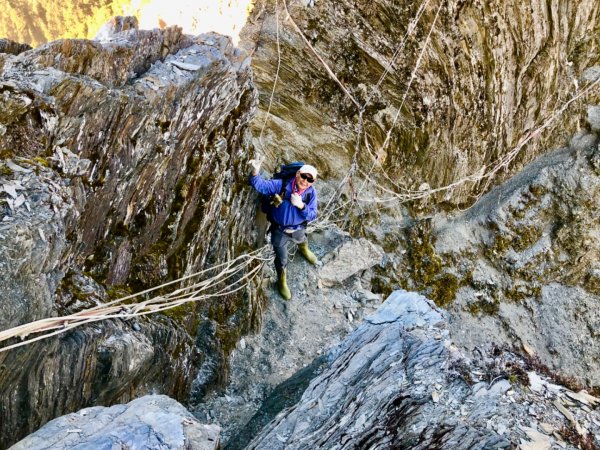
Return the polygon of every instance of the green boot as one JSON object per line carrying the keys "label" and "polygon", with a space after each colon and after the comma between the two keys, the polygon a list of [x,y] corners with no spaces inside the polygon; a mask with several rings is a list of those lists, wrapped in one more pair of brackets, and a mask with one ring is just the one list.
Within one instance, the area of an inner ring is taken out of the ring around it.
{"label": "green boot", "polygon": [[317,262],[317,258],[313,252],[309,249],[308,245],[308,241],[304,241],[303,243],[297,245],[300,252],[303,256],[310,264],[315,265]]}
{"label": "green boot", "polygon": [[287,270],[283,269],[282,270],[277,272],[278,278],[277,282],[278,290],[281,296],[286,300],[290,300],[292,296],[291,292],[287,284],[286,277],[286,271]]}

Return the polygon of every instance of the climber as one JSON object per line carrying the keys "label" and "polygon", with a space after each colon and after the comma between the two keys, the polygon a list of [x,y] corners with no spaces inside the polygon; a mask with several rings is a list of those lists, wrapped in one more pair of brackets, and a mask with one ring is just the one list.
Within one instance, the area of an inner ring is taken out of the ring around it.
{"label": "climber", "polygon": [[284,190],[284,180],[278,179],[266,180],[261,177],[259,173],[263,159],[260,157],[249,162],[252,168],[250,176],[250,184],[259,193],[266,196],[276,196],[281,193],[281,203],[273,201],[266,212],[270,222],[271,241],[275,254],[275,264],[278,290],[282,297],[288,301],[291,297],[291,293],[287,284],[286,269],[288,254],[287,245],[290,240],[296,243],[300,252],[307,261],[313,265],[317,263],[317,258],[309,248],[306,233],[306,224],[316,219],[317,213],[317,194],[313,185],[317,177],[317,169],[310,165],[303,165],[287,183]]}

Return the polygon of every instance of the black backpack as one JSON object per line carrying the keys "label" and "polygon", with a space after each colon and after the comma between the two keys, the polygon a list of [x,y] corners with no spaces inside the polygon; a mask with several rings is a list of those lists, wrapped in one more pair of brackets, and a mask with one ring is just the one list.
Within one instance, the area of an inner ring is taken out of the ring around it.
{"label": "black backpack", "polygon": [[[274,173],[272,179],[282,179],[282,185],[281,192],[278,194],[283,200],[285,195],[287,185],[292,178],[294,178],[297,172],[305,163],[297,161],[287,164],[282,164],[278,172]],[[265,195],[260,195],[261,209],[267,216],[271,222],[270,212],[273,207],[273,202],[275,195],[271,196]],[[308,203],[311,197],[307,197],[306,202]]]}

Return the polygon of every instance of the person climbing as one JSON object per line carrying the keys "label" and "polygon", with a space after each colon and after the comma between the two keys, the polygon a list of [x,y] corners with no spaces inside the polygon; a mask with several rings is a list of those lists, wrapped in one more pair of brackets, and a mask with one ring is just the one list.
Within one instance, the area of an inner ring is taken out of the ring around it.
{"label": "person climbing", "polygon": [[278,291],[284,299],[289,300],[292,295],[287,283],[286,269],[288,257],[288,242],[292,241],[297,244],[300,252],[305,259],[314,266],[317,262],[317,258],[309,248],[306,233],[307,223],[315,220],[317,216],[317,194],[313,185],[317,178],[317,169],[309,164],[302,165],[292,178],[284,186],[285,180],[279,179],[266,180],[261,177],[260,170],[263,160],[260,156],[259,158],[248,161],[252,168],[250,175],[250,184],[256,191],[264,196],[280,196],[280,201],[272,201],[266,211],[270,223],[271,241],[275,254],[275,263]]}

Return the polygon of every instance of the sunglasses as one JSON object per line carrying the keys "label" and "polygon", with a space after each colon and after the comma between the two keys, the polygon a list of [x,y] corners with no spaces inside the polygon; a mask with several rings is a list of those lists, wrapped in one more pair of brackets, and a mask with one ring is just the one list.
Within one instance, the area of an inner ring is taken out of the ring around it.
{"label": "sunglasses", "polygon": [[313,183],[315,180],[308,174],[302,173],[301,172],[300,177],[310,183]]}

